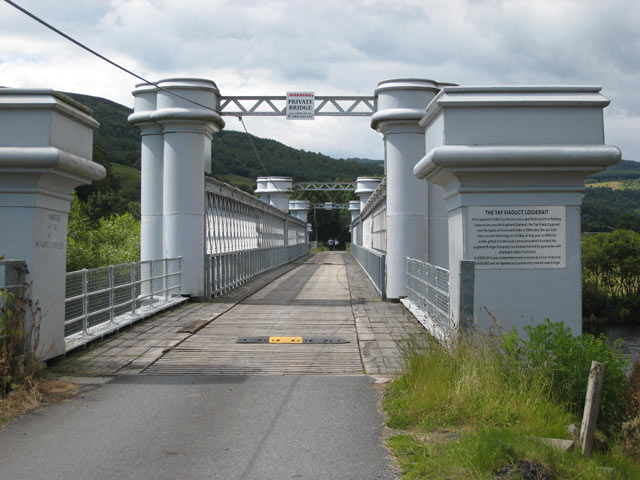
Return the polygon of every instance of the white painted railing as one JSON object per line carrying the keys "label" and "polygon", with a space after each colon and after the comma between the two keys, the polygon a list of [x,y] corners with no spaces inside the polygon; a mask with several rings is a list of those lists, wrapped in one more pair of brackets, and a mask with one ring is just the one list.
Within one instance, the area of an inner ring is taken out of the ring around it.
{"label": "white painted railing", "polygon": [[370,197],[364,208],[360,213],[353,221],[351,226],[353,234],[353,243],[359,246],[381,253],[386,253],[387,249],[386,234],[387,230],[386,225],[386,179],[384,179]]}
{"label": "white painted railing", "polygon": [[65,342],[67,351],[116,330],[167,307],[186,300],[180,296],[181,276],[181,258],[166,258],[76,271],[66,273],[65,314]]}
{"label": "white painted railing", "polygon": [[382,299],[386,299],[386,256],[384,253],[377,252],[370,249],[353,244],[351,244],[350,249],[352,255],[363,269],[382,298]]}
{"label": "white painted railing", "polygon": [[206,254],[205,277],[205,294],[207,298],[223,294],[272,269],[296,259],[307,253],[309,249],[306,240],[306,223],[277,209],[238,189],[211,178],[206,178],[206,211],[205,240]]}
{"label": "white painted railing", "polygon": [[386,299],[386,252],[387,248],[386,239],[386,179],[383,180],[371,195],[364,208],[351,224],[352,234],[352,243],[350,249],[353,256],[364,270],[383,299]]}

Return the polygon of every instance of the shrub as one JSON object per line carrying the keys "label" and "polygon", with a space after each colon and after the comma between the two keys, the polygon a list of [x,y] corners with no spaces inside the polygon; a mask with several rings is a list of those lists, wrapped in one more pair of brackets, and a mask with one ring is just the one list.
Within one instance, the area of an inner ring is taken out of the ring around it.
{"label": "shrub", "polygon": [[[14,387],[23,383],[38,371],[42,360],[37,354],[39,339],[39,328],[40,310],[36,302],[32,301],[28,293],[29,285],[25,283],[22,296],[14,294],[6,290],[0,290],[0,396],[4,398]],[[24,275],[26,276],[26,267],[24,267]]]}
{"label": "shrub", "polygon": [[599,423],[606,432],[612,433],[615,427],[622,421],[625,410],[625,399],[623,394],[629,382],[625,372],[627,361],[615,343],[612,347],[604,336],[596,337],[589,334],[573,336],[570,330],[562,322],[554,323],[547,319],[543,324],[524,327],[529,339],[521,339],[515,331],[502,337],[502,343],[507,363],[526,367],[540,376],[548,379],[548,387],[553,398],[567,405],[571,411],[578,415],[582,414],[591,364],[594,360],[604,364],[605,368],[599,419]]}
{"label": "shrub", "polygon": [[507,375],[499,346],[493,337],[478,335],[473,339],[464,338],[448,349],[440,345],[434,340],[427,346],[413,346],[407,354],[404,374],[392,384],[385,399],[386,410],[389,414],[388,423],[391,428],[419,427],[427,429],[469,426],[480,429],[489,426],[517,426],[535,435],[557,437],[565,435],[567,426],[574,418],[561,406],[554,403],[549,399],[543,379],[531,374],[524,368],[511,368]]}

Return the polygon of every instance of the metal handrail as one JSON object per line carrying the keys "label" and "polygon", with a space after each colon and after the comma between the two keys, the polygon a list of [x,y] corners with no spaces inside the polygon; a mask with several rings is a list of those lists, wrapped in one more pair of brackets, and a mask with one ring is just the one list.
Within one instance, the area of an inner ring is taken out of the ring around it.
{"label": "metal handrail", "polygon": [[[68,288],[70,279],[80,277],[80,294],[71,294],[67,291],[65,297],[65,335],[74,334],[69,330],[74,330],[73,326],[82,321],[81,331],[88,336],[90,327],[97,326],[91,324],[91,319],[102,314],[108,313],[108,317],[97,324],[109,323],[113,324],[116,317],[125,311],[135,314],[138,308],[152,309],[160,303],[167,302],[171,293],[180,294],[181,280],[181,257],[152,260],[148,260],[70,272],[66,273],[66,282]],[[89,288],[90,277],[104,272],[108,273],[108,286],[100,288]],[[121,278],[129,277],[129,281],[119,282],[113,277],[116,269],[128,269],[129,273]],[[108,297],[107,305],[96,307],[91,300]],[[73,305],[81,307],[80,315],[74,315]],[[160,263],[162,267],[160,273],[156,273],[154,266]],[[177,264],[176,271],[169,271],[170,264]],[[150,276],[142,278],[145,270],[149,272]],[[121,294],[128,291],[129,295]],[[160,289],[155,288],[160,283]],[[136,275],[139,270],[140,276]],[[148,269],[143,268],[148,265]],[[122,309],[127,306],[127,310]]]}

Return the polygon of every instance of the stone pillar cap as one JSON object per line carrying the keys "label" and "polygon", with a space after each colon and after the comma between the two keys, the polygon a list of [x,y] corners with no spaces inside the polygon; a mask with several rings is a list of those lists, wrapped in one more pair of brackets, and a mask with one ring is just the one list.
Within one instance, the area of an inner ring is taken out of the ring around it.
{"label": "stone pillar cap", "polygon": [[292,194],[293,181],[292,177],[279,177],[274,176],[270,177],[258,177],[256,182],[257,184],[255,193],[262,194],[284,194],[288,195]]}
{"label": "stone pillar cap", "polygon": [[84,182],[88,180],[95,181],[103,179],[106,175],[106,169],[100,164],[54,147],[0,147],[0,171],[6,169],[14,169],[22,171],[32,171],[40,173],[44,171],[55,171],[70,177],[79,178]]}
{"label": "stone pillar cap", "polygon": [[99,128],[99,123],[91,116],[92,110],[79,102],[60,92],[52,89],[0,88],[0,109],[5,110],[19,109],[22,110],[55,110],[93,129]]}
{"label": "stone pillar cap", "polygon": [[457,85],[452,83],[443,83],[428,79],[406,78],[408,79],[392,79],[381,81],[375,91],[378,109],[372,116],[370,124],[371,128],[378,130],[384,127],[385,122],[406,122],[415,123],[416,128],[424,113],[424,109],[431,100],[443,87]]}
{"label": "stone pillar cap", "polygon": [[621,156],[620,150],[614,146],[604,145],[562,145],[536,146],[501,145],[497,146],[442,146],[433,149],[417,163],[413,170],[414,175],[421,179],[428,178],[438,171],[449,168],[453,172],[472,171],[477,172],[484,168],[494,171],[498,168],[508,171],[517,171],[523,168],[530,167],[543,168],[549,172],[561,169],[569,169],[576,172],[589,171],[597,171],[618,161]]}
{"label": "stone pillar cap", "polygon": [[429,79],[407,78],[401,78],[399,79],[388,79],[379,82],[375,92],[376,97],[381,92],[391,90],[427,90],[438,91],[446,86],[456,86],[456,83],[439,82]]}
{"label": "stone pillar cap", "polygon": [[351,200],[353,201],[349,201],[349,205],[348,210],[351,211],[360,211],[360,201],[358,200]]}
{"label": "stone pillar cap", "polygon": [[310,202],[306,200],[290,200],[289,203],[289,209],[291,210],[302,211],[306,211],[310,210]]}
{"label": "stone pillar cap", "polygon": [[610,100],[600,94],[601,87],[595,86],[550,86],[527,85],[523,86],[446,86],[436,95],[426,108],[420,123],[424,128],[438,112],[446,108],[477,107],[598,107],[603,108],[610,104]]}
{"label": "stone pillar cap", "polygon": [[357,189],[355,190],[355,194],[360,194],[371,193],[376,190],[377,187],[382,180],[381,178],[373,177],[358,177],[356,181],[356,185]]}

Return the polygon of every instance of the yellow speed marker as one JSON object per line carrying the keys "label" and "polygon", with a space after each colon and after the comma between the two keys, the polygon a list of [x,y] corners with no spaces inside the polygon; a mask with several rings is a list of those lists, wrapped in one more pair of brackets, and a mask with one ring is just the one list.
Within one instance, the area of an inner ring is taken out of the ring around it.
{"label": "yellow speed marker", "polygon": [[303,341],[303,337],[278,336],[270,336],[269,339],[269,343],[280,343],[285,344],[285,343],[289,344],[294,343],[302,343]]}

